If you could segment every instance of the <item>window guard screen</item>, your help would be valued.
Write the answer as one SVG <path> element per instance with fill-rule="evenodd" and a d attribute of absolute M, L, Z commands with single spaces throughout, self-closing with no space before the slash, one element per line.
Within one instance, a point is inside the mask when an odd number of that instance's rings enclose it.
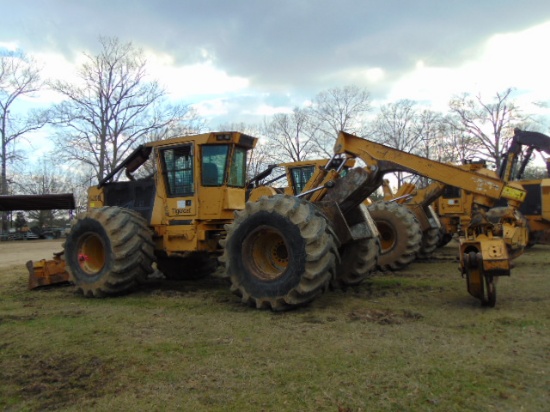
<path fill-rule="evenodd" d="M 291 173 L 296 195 L 300 194 L 308 181 L 310 180 L 315 170 L 315 166 L 307 166 L 301 167 L 291 169 Z"/>
<path fill-rule="evenodd" d="M 162 155 L 164 162 L 167 187 L 169 196 L 191 196 L 194 192 L 193 167 L 193 160 L 192 145 L 187 145 L 174 148 L 162 150 Z"/>

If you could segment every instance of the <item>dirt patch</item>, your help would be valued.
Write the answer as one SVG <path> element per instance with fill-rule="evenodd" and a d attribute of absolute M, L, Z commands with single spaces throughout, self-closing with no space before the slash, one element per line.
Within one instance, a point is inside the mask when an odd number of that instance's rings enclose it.
<path fill-rule="evenodd" d="M 45 357 L 24 355 L 21 364 L 15 369 L 10 368 L 10 365 L 5 365 L 0 375 L 0 381 L 7 385 L 15 383 L 21 387 L 20 396 L 25 399 L 34 399 L 40 410 L 55 410 L 70 405 L 74 399 L 101 397 L 110 385 L 108 383 L 114 379 L 116 370 L 112 363 L 95 356 L 83 359 L 72 356 L 57 356 Z"/>
<path fill-rule="evenodd" d="M 355 321 L 370 322 L 382 325 L 401 324 L 405 322 L 418 320 L 423 318 L 423 315 L 409 310 L 404 310 L 399 312 L 395 312 L 391 310 L 363 309 L 359 309 L 353 311 L 348 314 L 348 320 Z"/>
<path fill-rule="evenodd" d="M 54 253 L 62 251 L 64 239 L 53 239 L 51 240 L 46 239 L 42 240 L 32 240 L 8 241 L 0 242 L 0 270 L 17 265 L 22 265 L 23 267 L 28 260 L 38 261 L 42 259 L 51 259 Z"/>

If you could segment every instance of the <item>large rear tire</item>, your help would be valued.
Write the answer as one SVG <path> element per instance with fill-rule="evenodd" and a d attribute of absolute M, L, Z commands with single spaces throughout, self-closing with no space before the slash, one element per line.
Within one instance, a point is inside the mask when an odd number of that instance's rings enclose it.
<path fill-rule="evenodd" d="M 90 210 L 77 216 L 67 237 L 64 245 L 67 268 L 71 280 L 86 297 L 101 297 L 126 293 L 133 289 L 153 271 L 152 265 L 154 258 L 152 236 L 146 222 L 141 215 L 133 211 L 117 207 L 105 207 Z"/>
<path fill-rule="evenodd" d="M 247 202 L 244 210 L 236 213 L 236 218 L 232 224 L 226 226 L 227 237 L 223 244 L 225 250 L 221 261 L 225 263 L 225 276 L 232 282 L 231 290 L 242 298 L 242 302 L 262 309 L 285 310 L 308 304 L 327 289 L 330 281 L 334 278 L 339 260 L 338 246 L 335 234 L 325 216 L 312 204 L 298 198 L 281 195 L 270 197 L 263 197 L 257 202 Z"/>
<path fill-rule="evenodd" d="M 404 268 L 414 261 L 421 246 L 422 234 L 418 221 L 414 215 L 406 206 L 392 202 L 376 202 L 368 207 L 369 212 L 377 227 L 380 234 L 381 248 L 382 248 L 378 266 L 383 271 L 390 271 L 400 270 Z"/>

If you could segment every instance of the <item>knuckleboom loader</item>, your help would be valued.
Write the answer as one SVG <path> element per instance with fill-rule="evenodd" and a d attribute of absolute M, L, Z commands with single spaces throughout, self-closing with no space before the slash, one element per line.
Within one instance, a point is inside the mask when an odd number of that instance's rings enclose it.
<path fill-rule="evenodd" d="M 440 163 L 372 142 L 341 131 L 335 146 L 335 155 L 328 164 L 341 157 L 341 166 L 350 158 L 361 158 L 367 167 L 350 169 L 343 177 L 340 168 L 325 167 L 312 177 L 297 197 L 280 194 L 262 197 L 256 202 L 247 202 L 244 210 L 237 212 L 235 220 L 227 226 L 227 237 L 222 242 L 224 249 L 222 261 L 225 265 L 225 274 L 231 281 L 233 291 L 242 297 L 243 302 L 262 308 L 283 309 L 308 303 L 323 291 L 338 272 L 341 248 L 348 244 L 352 245 L 364 237 L 372 225 L 372 220 L 361 206 L 367 197 L 382 185 L 384 174 L 396 171 L 406 171 L 450 184 L 456 184 L 476 194 L 475 203 L 477 207 L 470 224 L 460 242 L 460 268 L 466 278 L 469 293 L 490 307 L 496 303 L 495 277 L 510 274 L 510 263 L 504 238 L 495 235 L 495 225 L 486 219 L 485 211 L 493 206 L 495 199 L 506 198 L 511 208 L 517 208 L 525 198 L 525 192 L 519 184 L 504 182 L 497 177 L 470 172 L 455 166 Z"/>
<path fill-rule="evenodd" d="M 481 192 L 471 192 L 455 186 L 451 186 L 438 181 L 433 181 L 426 186 L 419 189 L 414 183 L 409 182 L 402 185 L 396 193 L 392 193 L 387 184 L 384 185 L 385 199 L 392 199 L 405 205 L 415 212 L 420 221 L 425 221 L 427 217 L 434 216 L 439 222 L 439 230 L 434 226 L 426 232 L 430 235 L 423 238 L 424 249 L 431 253 L 439 246 L 443 246 L 451 240 L 454 234 L 464 236 L 464 231 L 470 224 L 472 218 L 479 206 L 475 201 L 480 195 L 487 195 L 493 206 L 506 205 L 506 199 L 491 199 L 494 194 Z M 487 219 L 493 223 L 493 234 L 504 238 L 511 259 L 521 255 L 528 241 L 528 233 L 527 222 L 520 212 L 514 207 L 504 206 L 500 207 L 492 207 L 487 210 Z M 496 178 L 497 174 L 493 171 L 487 169 L 484 161 L 470 161 L 458 166 L 464 170 Z M 419 255 L 422 259 L 430 254 Z"/>

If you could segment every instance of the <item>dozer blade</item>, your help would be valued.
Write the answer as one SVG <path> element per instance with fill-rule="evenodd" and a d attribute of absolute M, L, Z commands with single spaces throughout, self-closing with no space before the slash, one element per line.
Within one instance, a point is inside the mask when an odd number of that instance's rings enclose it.
<path fill-rule="evenodd" d="M 54 258 L 50 260 L 43 259 L 37 262 L 29 261 L 25 264 L 29 272 L 29 278 L 28 289 L 32 290 L 42 286 L 68 284 L 70 283 L 68 274 L 66 268 L 65 261 L 61 258 L 62 252 L 54 254 Z"/>

